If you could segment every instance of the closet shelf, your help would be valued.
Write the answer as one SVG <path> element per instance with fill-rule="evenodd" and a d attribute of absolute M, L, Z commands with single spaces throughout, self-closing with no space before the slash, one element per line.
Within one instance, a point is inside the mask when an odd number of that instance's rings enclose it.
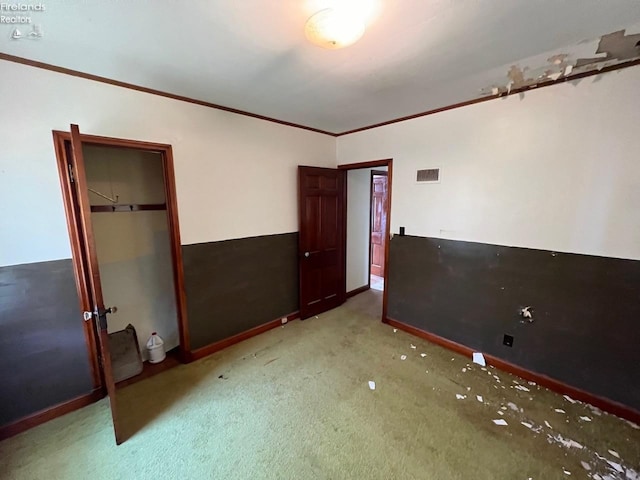
<path fill-rule="evenodd" d="M 143 211 L 166 210 L 166 204 L 164 203 L 162 204 L 125 204 L 103 205 L 91 205 L 91 212 L 97 213 L 104 212 L 112 213 L 115 212 L 124 212 Z"/>

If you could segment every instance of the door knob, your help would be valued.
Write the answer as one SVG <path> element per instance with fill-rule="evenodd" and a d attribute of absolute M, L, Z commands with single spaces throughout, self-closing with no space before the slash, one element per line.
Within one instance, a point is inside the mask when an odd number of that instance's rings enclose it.
<path fill-rule="evenodd" d="M 96 307 L 96 308 L 93 312 L 95 316 L 99 317 L 104 316 L 107 314 L 113 314 L 117 312 L 117 307 L 113 306 L 114 307 L 109 307 L 102 310 Z"/>
<path fill-rule="evenodd" d="M 112 314 L 117 312 L 117 307 L 110 307 L 103 310 L 99 309 L 96 305 L 93 315 L 98 322 L 99 328 L 104 331 L 108 330 L 107 329 L 107 314 Z"/>
<path fill-rule="evenodd" d="M 305 252 L 304 255 L 307 259 L 310 255 L 310 252 Z"/>

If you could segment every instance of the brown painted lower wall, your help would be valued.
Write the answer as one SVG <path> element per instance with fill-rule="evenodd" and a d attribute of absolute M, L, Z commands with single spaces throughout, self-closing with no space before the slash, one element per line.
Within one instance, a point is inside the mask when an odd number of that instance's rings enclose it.
<path fill-rule="evenodd" d="M 640 410 L 640 328 L 640 261 L 555 252 L 440 239 L 396 235 L 391 241 L 388 277 L 388 316 L 400 322 L 473 349 L 586 392 Z M 517 310 L 526 306 L 533 306 L 533 323 L 522 322 Z M 503 345 L 503 334 L 514 336 L 513 348 Z"/>
<path fill-rule="evenodd" d="M 105 396 L 101 389 L 97 389 L 91 392 L 72 399 L 59 404 L 31 414 L 12 423 L 6 425 L 0 426 L 0 441 L 18 434 L 29 429 L 47 422 L 53 419 L 84 407 L 98 401 Z"/>
<path fill-rule="evenodd" d="M 298 307 L 298 233 L 287 233 L 183 246 L 184 275 L 191 344 L 192 351 L 214 344 L 297 311 Z"/>
<path fill-rule="evenodd" d="M 71 259 L 0 267 L 0 431 L 4 438 L 94 401 L 97 394 L 93 388 Z M 296 318 L 298 307 L 297 233 L 291 233 L 183 246 L 187 305 L 193 360 L 276 326 L 281 317 Z"/>
<path fill-rule="evenodd" d="M 93 388 L 88 357 L 71 259 L 0 267 L 0 425 L 6 425 L 55 405 L 61 404 L 91 392 Z"/>
<path fill-rule="evenodd" d="M 299 318 L 299 312 L 294 312 L 288 315 L 283 316 L 274 320 L 255 327 L 251 329 L 239 333 L 231 337 L 221 340 L 200 348 L 194 351 L 190 352 L 189 361 L 195 361 L 205 357 L 243 341 L 278 327 L 282 325 L 283 318 L 286 317 L 287 322 Z"/>

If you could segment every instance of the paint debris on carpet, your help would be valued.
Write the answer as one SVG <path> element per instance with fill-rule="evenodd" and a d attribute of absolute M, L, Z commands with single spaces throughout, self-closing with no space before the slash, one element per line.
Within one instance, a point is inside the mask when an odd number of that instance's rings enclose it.
<path fill-rule="evenodd" d="M 480 365 L 484 367 L 486 366 L 486 362 L 484 357 L 482 353 L 478 352 L 474 352 L 473 355 L 473 362 Z"/>
<path fill-rule="evenodd" d="M 640 467 L 640 461 L 628 465 L 614 449 L 607 449 L 607 457 L 601 455 L 592 448 L 556 431 L 547 419 L 540 425 L 525 416 L 525 409 L 504 398 L 496 401 L 491 395 L 474 394 L 479 408 L 498 407 L 497 413 L 501 417 L 490 420 L 497 426 L 508 427 L 510 420 L 515 420 L 537 437 L 549 444 L 566 450 L 565 456 L 570 452 L 579 452 L 580 457 L 576 464 L 582 467 L 587 478 L 594 480 L 640 480 L 640 473 L 634 469 Z M 608 416 L 609 414 L 587 403 L 574 399 L 567 394 L 561 397 L 567 405 L 565 408 L 553 408 L 554 412 L 562 416 L 565 421 L 561 425 L 572 422 L 589 427 L 594 421 L 593 416 L 600 417 Z M 499 376 L 489 369 L 495 370 L 495 366 L 487 365 L 483 353 L 473 352 L 472 364 L 468 363 L 460 370 L 464 377 L 458 373 L 460 379 L 486 372 L 494 389 L 506 388 Z M 536 382 L 513 378 L 509 387 L 521 400 L 533 402 L 535 394 L 532 390 L 542 390 Z M 454 394 L 458 401 L 466 400 L 468 395 L 458 393 Z M 564 475 L 572 476 L 571 470 L 566 467 L 561 467 Z M 627 420 L 621 419 L 635 429 L 639 429 L 639 426 Z M 591 415 L 575 411 L 577 409 L 589 410 Z M 418 346 L 410 343 L 411 350 L 416 350 Z M 481 367 L 476 371 L 472 367 L 475 363 Z M 427 357 L 427 353 L 420 353 L 421 358 Z M 407 355 L 400 355 L 401 360 L 407 359 Z M 466 386 L 468 393 L 472 390 L 471 386 Z M 577 476 L 580 478 L 580 471 Z M 455 361 L 455 357 L 450 360 Z"/>

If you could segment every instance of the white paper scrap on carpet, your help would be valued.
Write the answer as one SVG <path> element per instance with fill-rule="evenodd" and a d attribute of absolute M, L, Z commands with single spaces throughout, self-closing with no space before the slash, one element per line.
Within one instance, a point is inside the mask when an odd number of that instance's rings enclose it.
<path fill-rule="evenodd" d="M 493 420 L 494 424 L 502 426 L 506 426 L 509 424 L 503 419 L 495 419 Z"/>
<path fill-rule="evenodd" d="M 376 385 L 375 381 L 370 381 L 368 382 L 370 390 L 375 390 L 376 386 Z"/>
<path fill-rule="evenodd" d="M 624 470 L 621 465 L 615 462 L 609 461 L 611 460 L 606 460 L 608 464 L 620 473 L 624 473 Z"/>
<path fill-rule="evenodd" d="M 478 364 L 482 366 L 486 366 L 486 363 L 483 354 L 478 352 L 474 352 L 473 355 L 473 362 Z"/>

